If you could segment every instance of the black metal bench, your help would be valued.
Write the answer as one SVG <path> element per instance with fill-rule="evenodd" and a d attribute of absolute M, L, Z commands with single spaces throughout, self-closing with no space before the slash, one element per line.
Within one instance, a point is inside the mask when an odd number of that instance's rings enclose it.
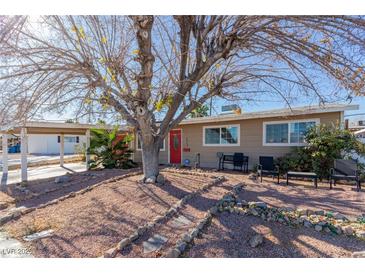
<path fill-rule="evenodd" d="M 315 188 L 318 188 L 318 176 L 316 173 L 312 172 L 304 172 L 288 171 L 286 175 L 286 184 L 289 185 L 289 177 L 294 178 L 301 178 L 314 179 L 314 184 Z"/>
<path fill-rule="evenodd" d="M 243 153 L 225 154 L 221 152 L 217 152 L 218 162 L 218 170 L 224 170 L 224 164 L 232 164 L 233 166 L 233 170 L 237 170 L 236 167 L 240 167 L 240 171 L 242 171 L 246 173 L 248 172 L 248 163 L 249 157 L 244 155 Z"/>
<path fill-rule="evenodd" d="M 335 167 L 330 170 L 330 189 L 332 189 L 332 184 L 336 186 L 336 180 L 356 181 L 356 185 L 357 191 L 361 190 L 360 174 L 361 172 L 358 167 L 357 161 L 352 160 L 336 159 L 334 162 L 334 166 Z"/>

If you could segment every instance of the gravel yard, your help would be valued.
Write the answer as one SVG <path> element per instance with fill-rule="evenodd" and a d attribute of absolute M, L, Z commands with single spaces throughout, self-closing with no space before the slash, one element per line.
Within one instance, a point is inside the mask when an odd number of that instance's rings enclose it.
<path fill-rule="evenodd" d="M 206 183 L 207 178 L 180 174 L 164 173 L 168 181 L 163 187 L 153 185 L 136 183 L 140 176 L 129 177 L 119 181 L 100 186 L 82 195 L 67 199 L 57 204 L 40 209 L 25 215 L 20 218 L 5 225 L 4 229 L 12 236 L 21 239 L 24 235 L 52 228 L 55 232 L 53 236 L 28 243 L 33 255 L 40 257 L 99 257 L 106 250 L 128 235 L 139 226 L 146 223 L 155 217 L 165 212 L 169 207 L 188 193 L 196 189 Z"/>
<path fill-rule="evenodd" d="M 318 232 L 312 229 L 304 228 L 292 228 L 276 223 L 263 221 L 259 217 L 247 216 L 242 216 L 234 214 L 222 213 L 218 218 L 214 218 L 211 225 L 200 238 L 195 239 L 195 244 L 186 255 L 186 257 L 233 257 L 246 258 L 297 257 L 351 257 L 352 252 L 365 250 L 365 242 L 357 239 L 344 236 L 336 236 L 326 233 Z M 264 240 L 262 244 L 254 248 L 249 245 L 249 240 L 258 233 L 264 235 Z"/>
<path fill-rule="evenodd" d="M 288 187 L 282 179 L 279 186 L 270 177 L 265 177 L 262 183 L 257 180 L 250 180 L 247 175 L 241 175 L 237 173 L 228 173 L 224 175 L 237 182 L 242 181 L 246 183 L 245 191 L 241 193 L 240 198 L 249 201 L 261 201 L 276 207 L 299 207 L 313 209 L 319 209 L 328 211 L 339 212 L 347 216 L 359 216 L 365 213 L 365 190 L 356 193 L 354 186 L 338 184 L 330 191 L 329 184 L 325 182 L 319 182 L 319 188 L 315 189 L 312 182 L 299 180 L 291 180 Z"/>
<path fill-rule="evenodd" d="M 188 202 L 177 215 L 160 225 L 156 227 L 151 231 L 147 233 L 137 241 L 126 249 L 126 250 L 119 253 L 117 257 L 152 257 L 152 258 L 164 256 L 168 250 L 173 247 L 182 235 L 186 232 L 195 227 L 198 222 L 202 219 L 207 210 L 216 204 L 227 191 L 232 188 L 231 183 L 232 182 L 226 181 L 209 189 L 205 192 L 189 200 Z M 144 254 L 143 243 L 151 237 L 158 234 L 168 239 L 166 243 L 160 249 L 153 252 L 145 253 Z M 176 225 L 176 218 L 181 217 L 188 220 L 187 224 L 183 225 Z"/>
<path fill-rule="evenodd" d="M 129 237 L 137 228 L 150 222 L 156 217 L 164 214 L 173 205 L 182 198 L 206 185 L 213 178 L 183 173 L 176 173 L 180 170 L 166 168 L 161 171 L 167 180 L 164 185 L 145 184 L 137 183 L 142 175 L 137 175 L 102 184 L 89 191 L 33 211 L 5 224 L 2 228 L 11 236 L 21 241 L 32 253 L 35 257 L 97 257 L 101 256 L 125 237 Z M 185 233 L 196 227 L 210 208 L 218 202 L 235 184 L 244 183 L 244 188 L 238 195 L 238 200 L 259 201 L 275 207 L 297 207 L 339 212 L 348 216 L 358 216 L 365 213 L 365 192 L 356 193 L 351 186 L 337 185 L 334 190 L 329 190 L 327 184 L 320 183 L 318 189 L 314 189 L 311 182 L 294 180 L 287 186 L 282 183 L 278 186 L 269 178 L 265 178 L 263 184 L 239 172 L 219 172 L 205 171 L 201 175 L 223 175 L 228 179 L 191 198 L 177 213 L 158 224 L 120 252 L 116 257 L 162 257 L 172 249 Z M 352 252 L 365 250 L 365 242 L 351 237 L 333 235 L 302 227 L 292 228 L 273 222 L 267 222 L 258 217 L 224 213 L 213 218 L 211 225 L 206 228 L 203 234 L 194 240 L 194 245 L 182 256 L 191 257 L 351 257 Z M 27 188 L 33 193 L 43 193 L 45 189 L 55 188 L 50 192 L 27 200 L 14 202 L 15 190 L 8 195 L 1 193 L 0 199 L 7 200 L 15 206 L 37 206 L 71 193 L 130 172 L 123 170 L 103 170 L 71 175 L 67 185 L 54 183 L 54 181 L 43 181 L 30 184 Z M 24 242 L 23 236 L 50 229 L 54 230 L 52 236 L 30 242 Z M 159 248 L 147 253 L 145 247 L 147 242 L 156 238 L 165 242 Z M 264 243 L 253 249 L 247 242 L 258 233 L 264 236 Z"/>

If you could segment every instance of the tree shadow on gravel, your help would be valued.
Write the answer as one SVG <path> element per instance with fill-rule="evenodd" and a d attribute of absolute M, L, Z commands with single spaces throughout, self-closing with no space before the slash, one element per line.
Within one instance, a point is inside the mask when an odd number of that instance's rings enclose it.
<path fill-rule="evenodd" d="M 225 257 L 248 258 L 275 258 L 328 257 L 350 257 L 352 252 L 365 250 L 365 242 L 354 238 L 341 235 L 332 235 L 328 233 L 318 232 L 313 229 L 303 228 L 293 228 L 273 222 L 262 221 L 259 217 L 222 213 L 211 226 L 206 229 L 200 239 L 195 240 L 195 244 L 185 256 L 200 257 Z M 253 248 L 249 245 L 249 240 L 258 233 L 264 235 L 264 242 L 257 247 Z"/>
<path fill-rule="evenodd" d="M 94 208 L 91 215 L 91 211 L 84 214 L 79 214 L 73 218 L 68 219 L 66 225 L 60 228 L 55 228 L 55 234 L 47 238 L 38 240 L 30 243 L 36 251 L 36 256 L 47 257 L 98 257 L 102 255 L 104 251 L 116 245 L 122 238 L 127 237 L 140 225 L 145 223 L 143 216 L 139 216 L 128 214 L 124 208 L 123 212 L 121 207 L 116 205 L 111 207 L 98 199 L 94 199 L 90 207 Z"/>

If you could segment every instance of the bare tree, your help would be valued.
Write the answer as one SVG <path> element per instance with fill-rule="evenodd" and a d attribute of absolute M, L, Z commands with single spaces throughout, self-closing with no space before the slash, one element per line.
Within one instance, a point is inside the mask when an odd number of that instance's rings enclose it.
<path fill-rule="evenodd" d="M 1 42 L 0 53 L 3 62 L 0 68 L 1 97 L 5 107 L 14 111 L 21 117 L 31 117 L 43 111 L 63 111 L 67 104 L 79 116 L 92 112 L 96 114 L 108 112 L 117 113 L 137 130 L 142 145 L 143 167 L 145 179 L 158 175 L 159 146 L 169 131 L 182 121 L 189 113 L 212 97 L 220 97 L 229 100 L 253 100 L 262 94 L 274 93 L 289 104 L 293 96 L 317 97 L 324 104 L 328 98 L 322 88 L 323 78 L 331 79 L 337 86 L 330 95 L 336 95 L 340 91 L 347 96 L 364 94 L 364 64 L 365 18 L 352 16 L 183 16 L 165 17 L 143 16 L 45 16 L 35 22 L 29 19 L 23 27 L 11 26 L 12 32 Z"/>

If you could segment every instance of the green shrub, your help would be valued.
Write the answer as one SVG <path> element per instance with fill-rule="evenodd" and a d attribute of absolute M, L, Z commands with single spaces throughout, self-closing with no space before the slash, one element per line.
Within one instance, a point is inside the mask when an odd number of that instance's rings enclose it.
<path fill-rule="evenodd" d="M 289 153 L 282 157 L 280 157 L 276 159 L 276 163 L 279 167 L 280 174 L 284 174 L 290 170 L 293 171 L 310 171 L 312 168 L 312 163 L 309 151 L 305 148 L 303 147 L 299 147 L 297 148 L 293 148 L 293 151 Z"/>
<path fill-rule="evenodd" d="M 307 145 L 308 146 L 295 148 L 293 151 L 282 157 L 279 157 L 276 164 L 279 165 L 280 173 L 283 174 L 290 170 L 297 171 L 314 171 L 322 179 L 328 178 L 330 170 L 333 166 L 334 159 L 349 158 L 351 153 L 355 152 L 363 156 L 365 152 L 365 145 L 356 139 L 356 138 L 350 131 L 342 129 L 337 126 L 320 125 L 309 129 L 305 137 Z"/>
<path fill-rule="evenodd" d="M 90 163 L 90 168 L 96 168 L 102 166 L 105 168 L 121 168 L 126 169 L 131 168 L 137 165 L 130 158 L 132 152 L 127 145 L 133 140 L 133 136 L 128 134 L 121 139 L 118 135 L 118 127 L 112 130 L 102 129 L 91 129 L 91 136 L 89 153 L 94 156 Z"/>

